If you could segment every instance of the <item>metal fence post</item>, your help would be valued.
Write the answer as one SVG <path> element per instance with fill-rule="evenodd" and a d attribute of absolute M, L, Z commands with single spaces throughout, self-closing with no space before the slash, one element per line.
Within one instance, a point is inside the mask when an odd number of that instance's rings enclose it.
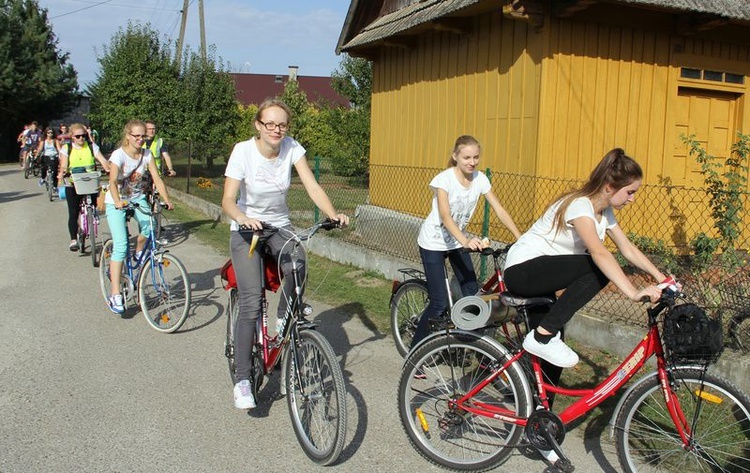
<path fill-rule="evenodd" d="M 488 237 L 489 231 L 490 210 L 490 206 L 488 201 L 484 198 L 484 213 L 482 227 L 482 237 Z M 479 280 L 484 281 L 486 276 L 487 270 L 487 256 L 483 255 L 480 258 L 480 271 Z M 490 168 L 486 168 L 485 173 L 491 184 L 491 178 L 492 174 Z"/>
<path fill-rule="evenodd" d="M 316 182 L 320 183 L 320 158 L 319 156 L 315 156 L 314 161 L 314 173 L 316 181 Z M 319 220 L 319 210 L 317 206 L 314 206 L 314 222 L 318 222 Z"/>
<path fill-rule="evenodd" d="M 190 195 L 190 187 L 191 167 L 191 161 L 192 153 L 191 140 L 192 139 L 188 138 L 188 161 L 187 165 L 186 188 L 186 193 Z"/>

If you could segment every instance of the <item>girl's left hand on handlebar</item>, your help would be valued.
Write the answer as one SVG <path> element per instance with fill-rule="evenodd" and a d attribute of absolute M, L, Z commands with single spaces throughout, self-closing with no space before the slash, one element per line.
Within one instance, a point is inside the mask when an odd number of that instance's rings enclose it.
<path fill-rule="evenodd" d="M 172 210 L 174 209 L 174 205 L 170 202 L 169 201 L 165 201 L 163 204 L 164 207 L 168 210 Z"/>
<path fill-rule="evenodd" d="M 653 303 L 657 302 L 660 298 L 662 293 L 661 289 L 657 286 L 649 286 L 642 289 L 636 293 L 634 297 L 630 298 L 634 301 L 639 302 L 645 297 L 647 297 Z"/>

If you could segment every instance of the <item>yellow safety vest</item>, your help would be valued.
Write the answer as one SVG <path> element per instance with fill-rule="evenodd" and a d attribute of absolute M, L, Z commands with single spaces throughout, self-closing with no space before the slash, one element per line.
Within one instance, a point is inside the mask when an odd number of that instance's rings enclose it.
<path fill-rule="evenodd" d="M 79 150 L 71 145 L 69 149 L 68 160 L 68 170 L 76 168 L 85 168 L 86 172 L 93 171 L 95 170 L 95 159 L 93 154 L 93 150 L 89 147 L 88 143 L 85 143 Z"/>
<path fill-rule="evenodd" d="M 163 140 L 159 137 L 155 136 L 150 146 L 146 146 L 145 141 L 142 147 L 149 149 L 152 155 L 159 174 L 160 176 L 162 172 L 162 164 L 161 149 L 163 144 Z"/>

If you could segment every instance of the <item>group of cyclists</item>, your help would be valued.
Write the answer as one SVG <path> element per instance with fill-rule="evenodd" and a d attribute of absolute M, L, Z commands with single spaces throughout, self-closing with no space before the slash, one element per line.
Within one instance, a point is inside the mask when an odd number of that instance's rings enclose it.
<path fill-rule="evenodd" d="M 171 209 L 167 190 L 161 179 L 162 174 L 176 176 L 166 142 L 156 134 L 156 124 L 150 120 L 145 122 L 134 120 L 127 123 L 123 131 L 120 146 L 108 159 L 103 155 L 97 141 L 98 133 L 90 127 L 80 123 L 69 125 L 61 123 L 56 131 L 48 126 L 42 134 L 36 121 L 27 125 L 17 138 L 21 147 L 20 162 L 22 167 L 26 165 L 27 157 L 32 160 L 41 159 L 41 174 L 39 185 L 44 185 L 47 173 L 53 173 L 54 188 L 61 187 L 60 195 L 64 197 L 67 204 L 67 229 L 70 240 L 69 251 L 79 251 L 79 210 L 85 195 L 79 195 L 70 176 L 77 173 L 94 172 L 98 168 L 109 175 L 109 187 L 105 197 L 106 215 L 114 245 L 114 253 L 111 260 L 113 266 L 122 265 L 126 246 L 125 235 L 125 215 L 122 208 L 127 200 L 141 201 L 145 199 L 144 187 L 155 186 Z M 112 312 L 122 315 L 124 308 L 118 284 L 112 284 L 113 292 L 109 300 L 109 307 Z M 138 220 L 141 229 L 137 244 L 142 245 L 149 230 L 149 220 Z M 99 192 L 91 195 L 96 207 Z M 110 273 L 120 275 L 119 271 Z"/>

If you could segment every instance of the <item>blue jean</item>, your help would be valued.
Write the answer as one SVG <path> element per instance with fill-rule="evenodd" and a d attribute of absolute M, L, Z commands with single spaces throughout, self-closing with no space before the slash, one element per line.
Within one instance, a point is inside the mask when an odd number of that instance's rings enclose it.
<path fill-rule="evenodd" d="M 420 247 L 420 255 L 423 265 L 426 278 L 429 302 L 421 316 L 412 341 L 412 347 L 415 346 L 429 334 L 430 319 L 439 318 L 448 308 L 449 303 L 446 277 L 445 260 L 447 258 L 460 285 L 463 296 L 473 295 L 477 293 L 479 288 L 475 271 L 469 253 L 461 249 L 442 251 L 427 250 Z"/>
<path fill-rule="evenodd" d="M 127 253 L 127 244 L 126 217 L 125 210 L 117 209 L 114 204 L 107 203 L 106 206 L 106 216 L 113 242 L 113 249 L 111 257 L 111 261 L 121 262 L 125 260 Z M 150 219 L 148 215 L 136 210 L 134 215 L 138 223 L 140 230 L 140 235 L 147 237 L 150 232 Z M 148 209 L 149 205 L 144 195 L 133 200 L 133 201 L 143 208 Z"/>

